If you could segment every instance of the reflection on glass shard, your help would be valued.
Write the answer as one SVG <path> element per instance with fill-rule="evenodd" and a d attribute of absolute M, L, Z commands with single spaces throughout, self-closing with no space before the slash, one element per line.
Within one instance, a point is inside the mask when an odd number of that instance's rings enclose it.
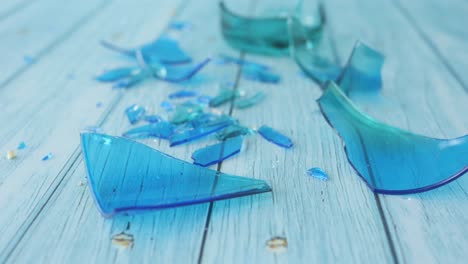
<path fill-rule="evenodd" d="M 251 96 L 252 97 L 241 97 L 237 99 L 236 98 L 235 104 L 236 108 L 242 109 L 250 107 L 255 105 L 262 101 L 266 96 L 266 94 L 264 92 L 260 91 Z"/>
<path fill-rule="evenodd" d="M 126 109 L 125 112 L 131 124 L 134 124 L 144 118 L 146 110 L 145 109 L 145 108 L 137 104 L 133 104 Z"/>
<path fill-rule="evenodd" d="M 221 89 L 217 95 L 210 100 L 209 105 L 211 107 L 217 107 L 232 100 L 233 99 L 239 96 L 239 94 L 236 90 L 227 88 L 221 88 Z"/>
<path fill-rule="evenodd" d="M 177 99 L 182 98 L 193 97 L 197 95 L 197 92 L 189 90 L 182 90 L 169 94 L 169 99 Z"/>
<path fill-rule="evenodd" d="M 207 166 L 218 163 L 231 157 L 240 152 L 242 146 L 243 138 L 241 137 L 235 137 L 214 145 L 208 146 L 204 148 L 197 150 L 192 154 L 192 158 L 195 164 L 206 167 Z"/>
<path fill-rule="evenodd" d="M 292 141 L 289 138 L 270 127 L 263 125 L 258 129 L 258 133 L 264 138 L 268 141 L 269 141 L 279 146 L 286 148 L 291 148 L 293 145 Z"/>
<path fill-rule="evenodd" d="M 468 171 L 468 135 L 453 139 L 435 139 L 411 133 L 382 123 L 361 112 L 357 109 L 336 84 L 330 83 L 318 101 L 321 111 L 329 123 L 341 137 L 345 146 L 345 151 L 351 164 L 356 171 L 372 190 L 378 193 L 393 194 L 406 194 L 427 191 L 438 187 L 454 180 Z"/>
<path fill-rule="evenodd" d="M 174 158 L 142 144 L 122 138 L 99 134 L 89 133 L 82 133 L 81 138 L 82 149 L 87 170 L 89 183 L 95 202 L 103 216 L 108 217 L 118 214 L 126 214 L 194 204 L 255 194 L 272 191 L 270 187 L 262 180 L 253 179 L 230 175 L 205 168 Z"/>
<path fill-rule="evenodd" d="M 144 60 L 148 63 L 156 62 L 157 63 L 170 64 L 174 64 L 187 63 L 191 62 L 191 57 L 182 50 L 179 45 L 175 40 L 165 37 L 161 37 L 155 41 L 144 45 L 140 47 L 132 49 L 128 49 L 119 47 L 111 43 L 105 41 L 101 41 L 101 44 L 105 47 L 131 57 L 136 58 L 138 50 L 140 50 L 143 56 Z"/>
<path fill-rule="evenodd" d="M 308 170 L 307 169 L 307 173 L 308 175 L 313 177 L 324 181 L 328 180 L 328 175 L 320 168 L 315 167 Z"/>
<path fill-rule="evenodd" d="M 256 67 L 253 67 L 247 66 L 242 68 L 242 76 L 247 79 L 250 80 L 266 83 L 277 83 L 280 81 L 281 77 L 277 74 L 267 69 L 260 69 Z"/>
<path fill-rule="evenodd" d="M 26 146 L 25 142 L 20 142 L 18 145 L 17 149 L 20 150 L 27 148 L 26 147 Z"/>
<path fill-rule="evenodd" d="M 46 161 L 52 158 L 53 156 L 54 155 L 50 152 L 46 154 L 42 159 L 42 161 Z"/>
<path fill-rule="evenodd" d="M 223 116 L 218 119 L 210 122 L 205 123 L 204 125 L 200 126 L 177 133 L 171 136 L 170 141 L 170 147 L 193 141 L 194 140 L 199 139 L 225 128 L 230 125 L 234 124 L 237 121 L 227 116 Z"/>
<path fill-rule="evenodd" d="M 142 139 L 150 137 L 154 137 L 158 138 L 167 139 L 171 137 L 175 130 L 175 125 L 165 121 L 159 121 L 161 122 L 149 124 L 131 129 L 123 134 L 124 138 L 125 137 L 136 139 Z"/>
<path fill-rule="evenodd" d="M 288 20 L 295 20 L 307 34 L 305 39 L 308 40 L 316 39 L 321 33 L 324 22 L 324 17 L 320 7 L 310 12 L 315 12 L 314 23 L 309 23 L 299 16 L 298 12 L 302 10 L 302 0 L 300 4 L 286 16 L 276 16 L 261 18 L 255 18 L 245 17 L 235 14 L 226 8 L 223 2 L 220 3 L 221 15 L 221 24 L 223 36 L 228 43 L 233 47 L 246 52 L 257 53 L 268 55 L 289 55 L 290 40 L 288 33 Z"/>
<path fill-rule="evenodd" d="M 224 129 L 216 133 L 216 138 L 221 141 L 225 140 L 229 138 L 241 136 L 254 134 L 255 132 L 251 129 L 247 127 L 236 124 L 232 125 L 231 125 Z"/>

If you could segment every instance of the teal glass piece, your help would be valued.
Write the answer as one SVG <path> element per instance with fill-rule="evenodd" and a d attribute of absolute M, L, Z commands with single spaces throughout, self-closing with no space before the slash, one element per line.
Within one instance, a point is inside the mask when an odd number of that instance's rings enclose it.
<path fill-rule="evenodd" d="M 208 106 L 210 101 L 211 101 L 212 97 L 205 95 L 199 95 L 201 96 L 197 97 L 197 102 L 201 104 L 202 105 Z"/>
<path fill-rule="evenodd" d="M 303 8 L 303 1 L 301 1 L 295 10 L 291 10 L 286 16 L 282 15 L 267 17 L 254 18 L 238 15 L 228 9 L 222 1 L 220 4 L 222 33 L 225 40 L 233 47 L 242 51 L 267 55 L 289 55 L 290 41 L 288 31 L 288 20 L 294 20 L 301 25 L 305 33 L 307 33 L 306 38 L 310 40 L 315 39 L 321 34 L 324 21 L 323 13 L 320 8 L 315 10 L 313 23 L 309 23 L 300 16 Z"/>
<path fill-rule="evenodd" d="M 124 55 L 136 58 L 138 49 L 140 50 L 143 56 L 144 60 L 148 63 L 156 62 L 166 64 L 174 64 L 187 63 L 191 62 L 191 57 L 182 50 L 179 45 L 176 41 L 167 37 L 162 37 L 150 43 L 142 45 L 141 47 L 133 48 L 123 48 L 111 43 L 105 41 L 101 41 L 101 44 L 105 47 L 118 52 Z"/>
<path fill-rule="evenodd" d="M 266 95 L 264 92 L 260 91 L 249 97 L 241 97 L 237 99 L 236 98 L 235 104 L 234 102 L 236 108 L 242 109 L 247 108 L 253 106 L 257 104 L 265 99 Z"/>
<path fill-rule="evenodd" d="M 140 70 L 139 69 L 135 67 L 121 67 L 123 68 L 118 68 L 107 71 L 96 77 L 96 80 L 103 82 L 112 82 L 127 78 L 133 74 Z"/>
<path fill-rule="evenodd" d="M 156 123 L 160 122 L 164 120 L 160 115 L 145 115 L 143 119 L 147 122 L 152 123 Z"/>
<path fill-rule="evenodd" d="M 239 96 L 239 94 L 235 89 L 223 88 L 222 88 L 217 95 L 210 100 L 209 105 L 211 107 L 217 107 L 222 105 L 230 101 Z"/>
<path fill-rule="evenodd" d="M 53 155 L 51 152 L 47 153 L 42 159 L 42 161 L 46 161 L 52 159 Z"/>
<path fill-rule="evenodd" d="M 241 137 L 236 137 L 227 140 L 223 142 L 213 145 L 208 146 L 201 149 L 196 150 L 192 155 L 192 159 L 194 160 L 194 164 L 206 167 L 207 166 L 219 163 L 231 157 L 240 152 L 242 146 L 243 138 Z"/>
<path fill-rule="evenodd" d="M 81 133 L 81 146 L 88 176 L 89 185 L 96 205 L 104 217 L 111 217 L 115 215 L 125 215 L 181 206 L 209 202 L 272 191 L 270 187 L 265 181 L 231 175 L 201 167 L 175 158 L 142 144 L 124 138 L 92 133 Z"/>
<path fill-rule="evenodd" d="M 169 99 L 174 99 L 187 98 L 197 96 L 198 93 L 196 91 L 188 90 L 179 90 L 179 91 L 169 94 Z"/>
<path fill-rule="evenodd" d="M 178 133 L 173 134 L 170 138 L 170 147 L 175 146 L 197 140 L 221 130 L 235 123 L 235 120 L 227 116 L 223 116 L 218 119 L 213 121 L 212 121 L 191 129 L 187 129 Z"/>
<path fill-rule="evenodd" d="M 281 78 L 278 74 L 274 73 L 272 70 L 257 68 L 259 67 L 245 66 L 243 67 L 242 68 L 242 75 L 245 79 L 266 83 L 276 83 L 280 82 Z"/>
<path fill-rule="evenodd" d="M 223 141 L 230 138 L 241 136 L 250 135 L 255 133 L 253 130 L 247 127 L 239 125 L 240 124 L 233 124 L 220 131 L 216 133 L 216 138 L 221 141 Z"/>
<path fill-rule="evenodd" d="M 265 139 L 279 146 L 286 148 L 291 148 L 293 145 L 292 140 L 286 136 L 277 131 L 270 127 L 265 125 L 263 125 L 258 129 L 258 133 Z"/>
<path fill-rule="evenodd" d="M 128 119 L 131 124 L 134 124 L 139 121 L 143 119 L 145 115 L 146 111 L 147 110 L 143 107 L 137 104 L 134 104 L 125 109 L 125 114 L 126 114 Z"/>
<path fill-rule="evenodd" d="M 248 60 L 237 58 L 230 56 L 221 54 L 218 58 L 217 61 L 218 64 L 236 64 L 245 67 L 255 68 L 264 70 L 268 70 L 272 69 L 269 66 Z"/>
<path fill-rule="evenodd" d="M 19 143 L 17 149 L 20 150 L 24 149 L 28 146 L 24 143 L 26 142 L 23 142 L 23 141 Z"/>
<path fill-rule="evenodd" d="M 328 180 L 328 176 L 325 171 L 324 171 L 320 168 L 315 167 L 310 169 L 306 171 L 308 175 L 321 180 L 326 181 Z"/>
<path fill-rule="evenodd" d="M 176 126 L 171 123 L 164 121 L 159 122 L 150 124 L 134 128 L 127 131 L 122 135 L 125 137 L 135 139 L 143 139 L 151 137 L 159 138 L 164 139 L 169 139 L 173 134 L 176 128 Z"/>
<path fill-rule="evenodd" d="M 431 138 L 405 131 L 401 129 L 384 124 L 363 113 L 352 103 L 335 83 L 331 82 L 318 101 L 321 110 L 326 119 L 342 139 L 349 162 L 358 174 L 374 192 L 388 194 L 406 194 L 427 191 L 438 187 L 454 180 L 468 171 L 468 135 L 452 139 L 439 139 Z"/>
<path fill-rule="evenodd" d="M 181 124 L 186 122 L 192 120 L 202 113 L 203 109 L 200 105 L 192 103 L 193 102 L 189 102 L 179 105 L 177 105 L 171 117 L 170 118 L 170 122 L 174 123 L 175 124 Z"/>

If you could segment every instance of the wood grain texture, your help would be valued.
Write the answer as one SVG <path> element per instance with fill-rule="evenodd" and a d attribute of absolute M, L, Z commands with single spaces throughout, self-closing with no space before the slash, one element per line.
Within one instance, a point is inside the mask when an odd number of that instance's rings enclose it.
<path fill-rule="evenodd" d="M 123 262 L 152 263 L 156 262 L 167 263 L 197 263 L 208 208 L 208 204 L 165 210 L 139 216 L 121 217 L 109 220 L 103 219 L 96 209 L 86 186 L 78 186 L 79 181 L 84 181 L 85 171 L 80 157 L 77 162 L 71 165 L 63 181 L 12 253 L 9 261 L 14 262 L 28 262 L 34 259 L 46 262 L 76 262 L 83 261 L 97 263 Z M 214 11 L 195 8 L 201 3 L 193 1 L 183 7 L 176 19 L 193 23 L 193 32 L 168 32 L 174 37 L 178 38 L 182 46 L 199 61 L 207 56 L 214 55 L 226 48 L 218 32 L 218 18 L 213 16 L 207 24 L 206 18 Z M 137 103 L 148 106 L 157 113 L 163 111 L 158 104 L 171 93 L 182 87 L 152 80 L 136 88 L 126 91 L 103 122 L 103 128 L 107 133 L 119 135 L 131 127 L 123 112 L 130 104 Z M 238 67 L 209 65 L 197 78 L 183 85 L 186 89 L 195 89 L 213 96 L 217 91 L 219 82 L 234 81 Z M 170 148 L 166 141 L 158 141 L 146 140 L 145 143 L 176 157 L 189 161 L 191 153 L 195 150 L 214 141 L 203 141 L 177 147 Z M 145 15 L 153 9 L 148 7 L 144 10 L 135 8 L 133 18 L 140 17 L 146 20 L 140 24 L 140 34 L 153 39 L 151 28 L 157 23 L 162 25 L 161 17 L 157 15 Z M 135 235 L 135 244 L 131 250 L 120 250 L 111 244 L 111 236 L 124 231 Z M 32 251 L 29 249 L 37 247 L 39 239 L 51 250 L 44 252 Z M 107 52 L 94 45 L 94 52 L 88 55 L 93 56 Z M 92 87 L 109 91 L 109 85 L 95 84 Z M 88 101 L 96 102 L 96 95 L 87 94 Z M 206 1 L 206 5 L 216 8 L 216 1 Z M 160 11 L 170 13 L 167 8 Z M 108 27 L 103 32 L 109 31 Z M 129 28 L 122 31 L 130 31 Z"/>
<path fill-rule="evenodd" d="M 0 6 L 0 21 L 1 21 L 11 16 L 25 8 L 30 4 L 31 4 L 35 1 L 23 0 L 4 0 Z"/>
<path fill-rule="evenodd" d="M 2 211 L 0 246 L 0 257 L 6 257 L 21 239 L 67 174 L 77 161 L 79 153 L 79 131 L 86 126 L 102 122 L 107 113 L 111 111 L 117 101 L 121 98 L 122 94 L 96 82 L 92 77 L 106 67 L 128 64 L 128 61 L 111 52 L 100 47 L 98 43 L 99 39 L 109 39 L 127 45 L 136 45 L 155 37 L 165 28 L 166 24 L 159 21 L 167 21 L 172 15 L 179 2 L 168 2 L 163 5 L 145 1 L 142 6 L 135 6 L 132 1 L 118 1 L 102 12 L 94 19 L 87 22 L 79 32 L 59 45 L 45 58 L 36 64 L 33 71 L 28 71 L 0 91 L 2 109 L 1 122 L 10 124 L 1 130 L 1 146 L 2 150 L 15 148 L 19 141 L 25 141 L 28 146 L 24 151 L 18 152 L 18 157 L 12 162 L 0 159 L 0 207 Z M 41 161 L 41 157 L 49 152 L 53 152 L 54 158 L 45 162 Z M 102 101 L 105 107 L 96 108 L 97 101 Z M 114 19 L 117 13 L 120 17 L 120 22 L 116 23 Z M 134 15 L 128 10 L 135 10 L 140 15 Z M 68 121 L 63 123 L 56 120 Z"/>
<path fill-rule="evenodd" d="M 468 29 L 465 25 L 467 20 L 466 15 L 468 12 L 468 2 L 459 0 L 454 0 L 442 2 L 440 1 L 409 1 L 393 0 L 396 6 L 421 37 L 426 41 L 428 45 L 453 74 L 462 84 L 462 85 L 468 93 L 468 78 L 465 71 L 468 67 L 468 53 L 467 49 Z"/>
<path fill-rule="evenodd" d="M 0 49 L 4 51 L 2 58 L 3 62 L 0 65 L 0 89 L 16 77 L 31 67 L 52 49 L 56 44 L 61 42 L 72 34 L 98 11 L 110 2 L 106 0 L 100 1 L 94 1 L 90 0 L 69 2 L 54 0 L 44 0 L 42 1 L 35 1 L 20 11 L 7 18 L 0 23 Z"/>
<path fill-rule="evenodd" d="M 363 0 L 361 1 L 326 1 L 331 29 L 334 33 L 334 41 L 341 61 L 345 60 L 355 40 L 359 38 L 384 53 L 386 57 L 383 74 L 384 80 L 383 95 L 378 104 L 355 100 L 362 109 L 379 120 L 424 135 L 443 138 L 450 138 L 466 134 L 468 127 L 466 117 L 468 96 L 460 84 L 440 59 L 409 23 L 396 7 L 389 4 Z M 404 196 L 378 196 L 390 230 L 392 241 L 396 249 L 399 262 L 406 263 L 463 263 L 467 256 L 466 250 L 468 243 L 466 236 L 468 219 L 466 213 L 468 206 L 466 189 L 468 185 L 468 180 L 465 176 L 447 185 L 426 193 Z M 344 9 L 348 12 L 338 11 Z M 397 174 L 399 168 L 395 168 Z"/>

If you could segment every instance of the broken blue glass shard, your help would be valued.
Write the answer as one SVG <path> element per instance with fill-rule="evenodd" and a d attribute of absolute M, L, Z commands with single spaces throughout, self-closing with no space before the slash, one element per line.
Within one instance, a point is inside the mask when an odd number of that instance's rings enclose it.
<path fill-rule="evenodd" d="M 245 16 L 241 16 L 227 9 L 224 3 L 220 1 L 221 17 L 221 24 L 223 37 L 231 46 L 246 52 L 256 53 L 268 55 L 289 55 L 289 48 L 291 44 L 288 33 L 288 21 L 293 20 L 297 21 L 303 31 L 307 33 L 306 38 L 308 40 L 316 39 L 320 36 L 325 19 L 321 7 L 316 5 L 314 6 L 314 10 L 304 10 L 303 1 L 299 1 L 298 5 L 290 10 L 283 10 L 287 13 L 286 15 L 278 14 L 274 14 L 270 17 L 264 17 L 254 18 Z M 300 12 L 307 14 L 306 18 L 300 14 Z"/>
<path fill-rule="evenodd" d="M 96 77 L 96 80 L 103 82 L 112 82 L 117 81 L 121 79 L 127 78 L 133 74 L 138 74 L 136 73 L 140 70 L 136 67 L 121 67 L 123 68 L 118 68 L 109 70 Z"/>
<path fill-rule="evenodd" d="M 144 118 L 146 111 L 147 110 L 143 107 L 137 104 L 133 104 L 126 109 L 125 112 L 131 124 L 134 124 Z"/>
<path fill-rule="evenodd" d="M 221 88 L 218 94 L 210 100 L 209 105 L 211 107 L 217 107 L 230 101 L 239 96 L 239 93 L 234 89 L 225 88 Z"/>
<path fill-rule="evenodd" d="M 279 146 L 286 148 L 291 148 L 293 145 L 291 139 L 277 131 L 270 127 L 265 125 L 263 125 L 258 129 L 258 133 L 264 138 L 268 141 L 269 141 Z"/>
<path fill-rule="evenodd" d="M 196 91 L 188 90 L 182 90 L 169 94 L 169 99 L 174 99 L 187 98 L 196 96 L 198 93 Z"/>
<path fill-rule="evenodd" d="M 165 65 L 161 74 L 161 69 L 160 65 L 156 65 L 153 63 L 148 64 L 153 73 L 153 76 L 159 79 L 169 82 L 174 82 L 176 83 L 185 81 L 190 79 L 209 63 L 211 59 L 208 58 L 197 64 L 172 65 Z"/>
<path fill-rule="evenodd" d="M 201 104 L 206 106 L 209 105 L 210 100 L 211 102 L 212 97 L 205 95 L 199 95 L 201 96 L 197 97 L 197 102 Z"/>
<path fill-rule="evenodd" d="M 190 23 L 185 21 L 171 21 L 169 24 L 169 29 L 182 31 L 185 30 L 191 29 L 194 26 Z"/>
<path fill-rule="evenodd" d="M 42 161 L 46 161 L 51 159 L 53 156 L 54 155 L 50 152 L 46 154 L 42 159 Z"/>
<path fill-rule="evenodd" d="M 18 145 L 17 149 L 20 150 L 27 148 L 26 147 L 26 146 L 25 142 L 20 142 Z"/>
<path fill-rule="evenodd" d="M 235 64 L 248 67 L 260 69 L 265 70 L 269 70 L 270 68 L 269 66 L 255 62 L 252 61 L 234 57 L 226 55 L 219 55 L 217 62 L 219 64 Z"/>
<path fill-rule="evenodd" d="M 174 110 L 176 106 L 172 102 L 168 101 L 167 102 L 166 100 L 161 102 L 161 107 L 168 112 Z"/>
<path fill-rule="evenodd" d="M 240 152 L 242 146 L 243 138 L 241 137 L 236 137 L 227 140 L 223 142 L 213 145 L 208 146 L 201 149 L 196 150 L 192 155 L 192 159 L 194 160 L 194 164 L 206 167 L 207 166 L 215 164 L 225 160 L 231 157 Z"/>
<path fill-rule="evenodd" d="M 262 101 L 263 101 L 266 96 L 266 95 L 264 92 L 260 91 L 251 96 L 246 96 L 236 99 L 235 103 L 235 107 L 241 109 L 247 108 L 255 105 Z"/>
<path fill-rule="evenodd" d="M 384 124 L 363 113 L 352 103 L 335 83 L 331 82 L 318 101 L 321 111 L 326 119 L 342 139 L 349 162 L 358 174 L 374 192 L 388 194 L 406 194 L 427 191 L 439 187 L 456 179 L 468 171 L 468 135 L 452 139 L 435 139 L 405 131 L 401 129 Z"/>
<path fill-rule="evenodd" d="M 321 180 L 326 181 L 328 180 L 328 176 L 325 171 L 324 172 L 321 168 L 315 167 L 308 170 L 307 169 L 307 173 L 308 175 Z"/>
<path fill-rule="evenodd" d="M 216 133 L 216 138 L 221 141 L 231 138 L 241 136 L 250 135 L 255 133 L 253 130 L 247 127 L 237 124 L 233 124 L 220 131 Z"/>
<path fill-rule="evenodd" d="M 212 134 L 225 128 L 230 125 L 234 124 L 236 121 L 232 118 L 228 116 L 221 116 L 216 120 L 212 121 L 191 129 L 187 129 L 178 133 L 173 134 L 170 138 L 170 145 L 171 147 L 190 142 L 195 140 L 200 139 L 208 135 Z"/>
<path fill-rule="evenodd" d="M 150 72 L 146 70 L 142 69 L 136 69 L 128 76 L 122 79 L 121 79 L 113 85 L 113 88 L 129 88 L 143 81 L 149 77 L 150 76 Z"/>
<path fill-rule="evenodd" d="M 174 123 L 175 124 L 181 124 L 191 120 L 198 116 L 198 115 L 202 113 L 203 109 L 200 105 L 190 102 L 186 102 L 184 103 L 176 106 L 175 110 L 170 118 L 170 122 Z"/>
<path fill-rule="evenodd" d="M 110 217 L 116 215 L 138 213 L 154 210 L 214 201 L 272 191 L 267 183 L 261 180 L 230 175 L 198 166 L 175 158 L 160 152 L 143 144 L 123 138 L 91 133 L 82 133 L 81 142 L 83 154 L 87 171 L 89 184 L 97 207 L 104 217 Z"/>
<path fill-rule="evenodd" d="M 266 83 L 276 83 L 280 82 L 281 78 L 279 75 L 270 70 L 257 68 L 258 67 L 244 66 L 246 67 L 242 67 L 242 75 L 245 79 Z"/>
<path fill-rule="evenodd" d="M 105 47 L 118 52 L 124 55 L 136 58 L 137 50 L 141 50 L 144 60 L 148 63 L 156 62 L 157 63 L 170 64 L 174 64 L 187 63 L 191 62 L 191 57 L 182 50 L 179 45 L 176 41 L 167 37 L 162 37 L 152 42 L 133 49 L 123 48 L 113 44 L 105 41 L 101 41 L 101 44 Z"/>
<path fill-rule="evenodd" d="M 146 115 L 145 117 L 144 115 L 144 120 L 150 123 L 156 123 L 160 122 L 164 120 L 160 115 Z"/>
<path fill-rule="evenodd" d="M 149 124 L 131 129 L 123 134 L 124 137 L 135 139 L 143 139 L 151 137 L 166 139 L 169 139 L 173 134 L 176 128 L 176 126 L 169 122 L 161 121 L 161 122 Z"/>

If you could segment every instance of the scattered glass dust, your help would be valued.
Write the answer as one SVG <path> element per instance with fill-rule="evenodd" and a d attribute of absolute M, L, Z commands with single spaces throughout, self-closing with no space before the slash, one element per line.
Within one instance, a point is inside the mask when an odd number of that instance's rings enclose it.
<path fill-rule="evenodd" d="M 6 157 L 8 160 L 12 160 L 16 158 L 16 154 L 15 154 L 14 150 L 8 150 L 6 156 Z"/>
<path fill-rule="evenodd" d="M 307 173 L 308 175 L 321 180 L 323 181 L 327 181 L 328 180 L 328 176 L 325 171 L 324 172 L 321 168 L 315 167 L 308 170 L 307 169 Z"/>
<path fill-rule="evenodd" d="M 124 232 L 117 234 L 112 237 L 112 243 L 113 245 L 123 249 L 128 249 L 133 247 L 134 243 L 134 237 L 132 234 L 128 234 Z"/>
<path fill-rule="evenodd" d="M 50 152 L 46 154 L 42 159 L 42 161 L 46 161 L 51 159 L 53 156 L 54 155 Z"/>
<path fill-rule="evenodd" d="M 277 145 L 286 148 L 291 148 L 293 145 L 291 139 L 270 127 L 265 125 L 262 125 L 258 130 L 258 132 L 264 139 Z"/>
<path fill-rule="evenodd" d="M 19 143 L 17 149 L 20 150 L 27 148 L 26 147 L 25 141 L 24 143 L 23 141 Z"/>
<path fill-rule="evenodd" d="M 286 251 L 288 247 L 288 243 L 286 238 L 277 236 L 278 237 L 274 237 L 267 241 L 266 242 L 266 249 L 272 252 L 277 253 L 281 253 Z"/>

